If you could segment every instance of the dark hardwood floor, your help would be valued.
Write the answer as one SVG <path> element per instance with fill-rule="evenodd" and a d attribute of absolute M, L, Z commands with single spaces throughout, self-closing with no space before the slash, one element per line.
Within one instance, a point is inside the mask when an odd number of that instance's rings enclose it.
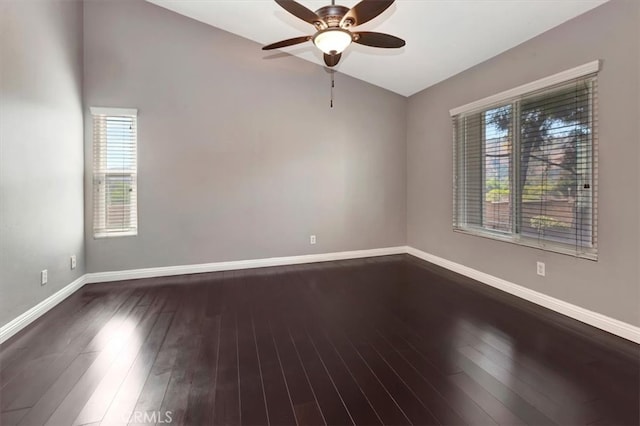
<path fill-rule="evenodd" d="M 88 285 L 0 347 L 1 425 L 187 424 L 300 425 L 400 425 L 589 424 L 598 425 L 639 424 L 639 346 L 407 256 L 380 258 Z"/>

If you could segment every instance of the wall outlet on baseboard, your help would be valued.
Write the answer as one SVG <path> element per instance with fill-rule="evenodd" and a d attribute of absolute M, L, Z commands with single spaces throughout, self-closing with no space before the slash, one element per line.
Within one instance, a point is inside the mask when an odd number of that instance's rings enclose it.
<path fill-rule="evenodd" d="M 310 238 L 310 244 L 312 245 L 316 244 L 316 235 L 311 235 Z"/>
<path fill-rule="evenodd" d="M 70 266 L 71 270 L 77 269 L 76 268 L 77 264 L 77 260 L 76 255 L 71 255 L 70 258 Z"/>
<path fill-rule="evenodd" d="M 537 275 L 541 276 L 545 276 L 546 270 L 545 263 L 543 262 L 537 262 Z"/>
<path fill-rule="evenodd" d="M 41 285 L 45 285 L 48 281 L 48 269 L 47 271 L 46 269 L 41 271 Z"/>

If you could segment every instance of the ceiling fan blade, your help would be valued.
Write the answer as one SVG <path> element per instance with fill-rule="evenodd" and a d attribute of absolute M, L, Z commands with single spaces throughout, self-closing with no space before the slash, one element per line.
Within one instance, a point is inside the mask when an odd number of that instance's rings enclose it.
<path fill-rule="evenodd" d="M 262 50 L 271 50 L 303 43 L 310 40 L 313 37 L 309 36 L 301 36 L 303 37 L 298 37 L 281 41 L 262 47 Z"/>
<path fill-rule="evenodd" d="M 379 15 L 392 5 L 395 0 L 363 0 L 348 11 L 340 23 L 340 27 L 348 21 L 351 22 L 350 26 L 355 26 L 363 24 L 373 19 Z"/>
<path fill-rule="evenodd" d="M 358 32 L 354 34 L 354 42 L 357 43 L 368 46 L 382 48 L 399 48 L 404 46 L 407 44 L 404 40 L 394 36 L 382 33 L 374 32 Z"/>
<path fill-rule="evenodd" d="M 319 22 L 322 22 L 322 19 L 314 12 L 302 5 L 293 0 L 275 0 L 277 4 L 278 4 L 288 12 L 302 20 L 314 25 Z"/>
<path fill-rule="evenodd" d="M 326 65 L 331 68 L 332 67 L 336 66 L 339 62 L 341 58 L 341 53 L 338 53 L 334 55 L 324 54 L 324 60 Z"/>

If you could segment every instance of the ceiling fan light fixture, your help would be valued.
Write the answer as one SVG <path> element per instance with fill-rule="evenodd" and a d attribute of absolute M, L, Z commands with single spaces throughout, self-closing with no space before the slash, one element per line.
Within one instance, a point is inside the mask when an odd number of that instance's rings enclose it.
<path fill-rule="evenodd" d="M 353 40 L 353 36 L 349 31 L 338 28 L 331 28 L 317 32 L 313 38 L 313 42 L 320 50 L 326 54 L 333 55 L 341 53 L 350 45 Z"/>

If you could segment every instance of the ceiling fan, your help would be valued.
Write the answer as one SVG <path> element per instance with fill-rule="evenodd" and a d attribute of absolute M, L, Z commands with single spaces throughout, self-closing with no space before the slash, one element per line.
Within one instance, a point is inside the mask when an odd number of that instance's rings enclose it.
<path fill-rule="evenodd" d="M 396 0 L 363 0 L 350 9 L 344 6 L 338 5 L 332 0 L 331 5 L 325 6 L 314 12 L 293 0 L 275 0 L 279 5 L 293 15 L 311 24 L 317 29 L 314 35 L 292 38 L 264 46 L 261 50 L 271 50 L 303 43 L 311 40 L 324 54 L 324 62 L 329 67 L 335 67 L 339 62 L 343 51 L 353 42 L 368 46 L 382 48 L 399 48 L 405 46 L 405 41 L 395 36 L 376 32 L 352 32 L 351 28 L 365 23 L 375 18 L 391 6 Z"/>

